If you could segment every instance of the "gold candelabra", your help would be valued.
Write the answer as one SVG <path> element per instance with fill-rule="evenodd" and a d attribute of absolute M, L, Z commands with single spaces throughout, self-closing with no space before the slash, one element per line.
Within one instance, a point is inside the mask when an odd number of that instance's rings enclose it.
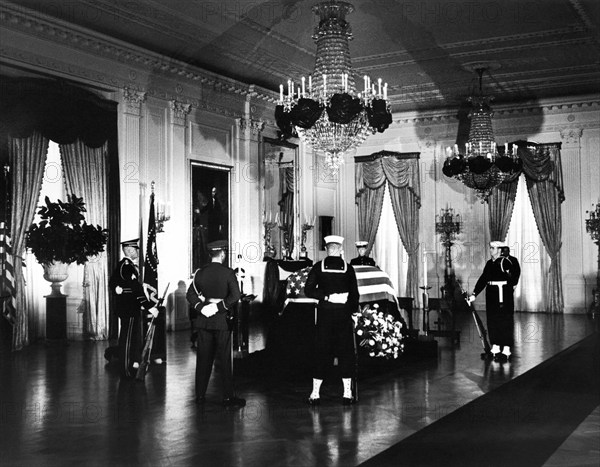
<path fill-rule="evenodd" d="M 307 232 L 313 229 L 315 221 L 313 217 L 313 220 L 311 224 L 307 219 L 302 225 L 301 228 L 301 243 L 300 258 L 306 258 L 307 256 L 307 250 L 305 245 L 307 237 Z"/>
<path fill-rule="evenodd" d="M 461 231 L 462 224 L 460 214 L 454 212 L 453 208 L 447 207 L 441 210 L 439 215 L 436 215 L 436 220 L 435 225 L 436 229 L 436 233 L 441 235 L 442 243 L 445 248 L 445 259 L 444 282 L 443 292 L 446 299 L 453 300 L 454 292 L 454 274 L 452 265 L 451 248 L 456 237 Z"/>
<path fill-rule="evenodd" d="M 273 221 L 269 219 L 263 220 L 264 232 L 264 255 L 273 258 L 276 256 L 275 250 L 271 243 L 271 230 L 278 225 L 278 221 Z"/>
<path fill-rule="evenodd" d="M 592 205 L 592 211 L 585 211 L 590 216 L 586 220 L 586 230 L 598 247 L 598 259 L 596 281 L 596 286 L 593 290 L 593 302 L 589 311 L 595 315 L 600 313 L 600 201 L 597 205 Z"/>

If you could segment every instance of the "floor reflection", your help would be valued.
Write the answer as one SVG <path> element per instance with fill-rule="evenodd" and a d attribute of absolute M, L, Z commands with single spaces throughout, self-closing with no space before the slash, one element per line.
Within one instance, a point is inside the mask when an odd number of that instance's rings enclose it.
<path fill-rule="evenodd" d="M 144 382 L 123 381 L 102 357 L 106 344 L 101 342 L 73 342 L 67 347 L 58 348 L 34 345 L 21 352 L 0 355 L 0 389 L 1 403 L 0 454 L 4 465 L 62 465 L 78 463 L 89 465 L 192 465 L 263 466 L 316 465 L 321 466 L 356 465 L 469 402 L 520 375 L 593 332 L 598 324 L 581 315 L 517 314 L 515 318 L 515 347 L 513 361 L 507 365 L 480 359 L 481 345 L 471 315 L 458 316 L 458 325 L 462 331 L 460 346 L 453 345 L 448 339 L 438 338 L 438 359 L 402 359 L 392 371 L 360 381 L 360 403 L 352 408 L 341 406 L 341 385 L 339 381 L 326 382 L 323 387 L 321 407 L 314 409 L 305 405 L 312 381 L 274 382 L 252 377 L 237 378 L 238 392 L 249 400 L 244 410 L 225 410 L 220 405 L 219 389 L 214 380 L 210 385 L 206 405 L 198 406 L 193 402 L 194 388 L 195 353 L 190 350 L 187 331 L 168 334 L 168 364 L 153 367 Z"/>

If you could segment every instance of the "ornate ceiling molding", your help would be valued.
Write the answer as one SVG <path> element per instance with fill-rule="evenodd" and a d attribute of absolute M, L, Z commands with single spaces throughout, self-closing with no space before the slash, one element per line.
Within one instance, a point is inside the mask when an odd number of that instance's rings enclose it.
<path fill-rule="evenodd" d="M 562 39 L 547 42 L 551 45 L 568 45 L 573 39 L 566 39 L 565 37 L 570 34 L 585 32 L 585 28 L 581 26 L 574 26 L 570 27 L 547 30 L 530 33 L 516 34 L 497 37 L 485 38 L 469 41 L 463 41 L 446 44 L 437 44 L 433 47 L 414 48 L 409 51 L 404 50 L 396 52 L 392 52 L 359 57 L 353 58 L 353 63 L 358 64 L 362 62 L 384 60 L 388 63 L 407 65 L 417 63 L 412 59 L 402 60 L 394 62 L 390 61 L 396 57 L 410 56 L 410 53 L 418 52 L 423 53 L 442 50 L 449 51 L 452 56 L 455 56 L 450 52 L 455 49 L 473 48 L 480 53 L 497 50 L 516 50 L 520 50 L 524 47 L 522 44 L 531 39 L 537 39 L 547 37 L 557 37 Z M 516 43 L 512 46 L 497 48 L 485 49 L 481 46 L 514 41 Z M 365 65 L 364 69 L 370 68 Z"/>
<path fill-rule="evenodd" d="M 152 73 L 160 72 L 165 75 L 216 87 L 223 91 L 244 95 L 248 92 L 248 85 L 189 65 L 183 62 L 163 56 L 106 36 L 46 16 L 31 10 L 3 3 L 0 7 L 0 24 L 7 28 L 38 37 L 44 40 L 65 45 L 96 57 L 101 57 L 121 62 L 133 67 Z M 275 102 L 277 98 L 276 93 L 262 88 L 255 89 L 253 97 L 270 102 Z"/>

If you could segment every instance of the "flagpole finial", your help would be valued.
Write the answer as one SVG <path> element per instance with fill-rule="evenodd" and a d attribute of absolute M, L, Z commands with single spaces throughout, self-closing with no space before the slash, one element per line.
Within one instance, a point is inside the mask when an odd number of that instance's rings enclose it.
<path fill-rule="evenodd" d="M 155 181 L 152 181 L 151 184 L 151 193 L 154 194 Z"/>

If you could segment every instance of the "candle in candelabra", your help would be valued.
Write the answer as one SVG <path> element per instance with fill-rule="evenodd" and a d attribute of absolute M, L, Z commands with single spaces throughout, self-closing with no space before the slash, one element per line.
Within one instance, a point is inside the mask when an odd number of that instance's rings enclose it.
<path fill-rule="evenodd" d="M 378 78 L 378 97 L 381 97 L 382 95 L 382 79 L 380 78 Z"/>
<path fill-rule="evenodd" d="M 281 84 L 279 85 L 280 91 L 280 100 L 283 104 L 283 85 Z"/>
<path fill-rule="evenodd" d="M 367 89 L 367 75 L 364 75 L 364 92 L 366 95 Z"/>
<path fill-rule="evenodd" d="M 288 80 L 288 97 L 292 98 L 291 97 L 291 80 Z"/>
<path fill-rule="evenodd" d="M 312 75 L 309 75 L 308 85 L 309 89 L 309 95 L 313 94 L 312 93 Z"/>
<path fill-rule="evenodd" d="M 326 89 L 326 78 L 327 80 L 326 74 L 323 74 L 323 87 L 324 97 L 326 97 L 327 90 Z"/>
<path fill-rule="evenodd" d="M 305 97 L 305 78 L 303 75 L 301 79 L 302 83 L 302 97 Z"/>
<path fill-rule="evenodd" d="M 384 99 L 387 100 L 387 91 L 388 85 L 386 82 L 384 85 Z"/>
<path fill-rule="evenodd" d="M 427 264 L 427 255 L 428 254 L 424 253 L 424 264 L 423 279 L 424 287 L 427 287 L 427 275 L 428 271 Z"/>

